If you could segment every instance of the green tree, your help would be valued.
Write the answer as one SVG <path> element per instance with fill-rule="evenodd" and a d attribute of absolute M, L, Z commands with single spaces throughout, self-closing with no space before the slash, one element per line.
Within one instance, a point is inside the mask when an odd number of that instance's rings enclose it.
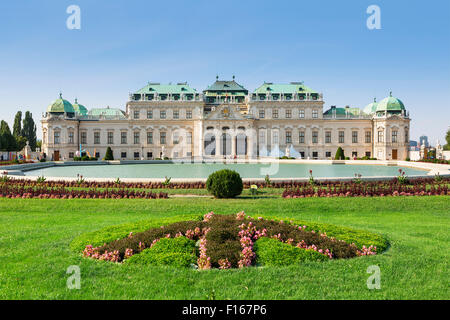
<path fill-rule="evenodd" d="M 446 139 L 445 137 L 447 144 L 443 146 L 444 150 L 450 150 L 450 130 L 449 128 L 446 134 Z"/>
<path fill-rule="evenodd" d="M 13 135 L 11 133 L 9 126 L 6 121 L 2 120 L 0 124 L 0 150 L 5 151 L 15 151 L 16 149 L 16 142 Z"/>
<path fill-rule="evenodd" d="M 343 149 L 340 147 L 339 146 L 336 152 L 335 159 L 336 160 L 345 160 L 345 157 Z"/>
<path fill-rule="evenodd" d="M 32 112 L 31 114 L 28 110 L 25 114 L 25 119 L 24 117 L 23 123 L 22 136 L 24 136 L 29 143 L 30 146 L 32 151 L 35 151 L 36 147 L 37 138 L 36 133 L 36 126 L 32 117 Z"/>
<path fill-rule="evenodd" d="M 18 136 L 14 136 L 15 141 L 16 145 L 16 150 L 19 151 L 20 151 L 26 146 L 27 138 L 20 135 Z"/>
<path fill-rule="evenodd" d="M 111 147 L 108 146 L 108 147 L 105 154 L 104 160 L 114 160 L 113 152 L 112 151 Z"/>
<path fill-rule="evenodd" d="M 15 116 L 13 128 L 13 134 L 15 138 L 22 135 L 22 112 L 20 111 L 18 111 Z"/>

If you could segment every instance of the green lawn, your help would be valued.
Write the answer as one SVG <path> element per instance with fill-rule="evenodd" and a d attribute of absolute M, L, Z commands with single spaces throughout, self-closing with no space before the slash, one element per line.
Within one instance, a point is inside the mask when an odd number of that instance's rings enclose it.
<path fill-rule="evenodd" d="M 204 198 L 180 198 L 153 200 L 114 200 L 108 199 L 74 200 L 0 199 L 0 299 L 207 299 L 214 294 L 217 299 L 450 299 L 449 284 L 450 238 L 450 196 L 427 196 L 421 197 L 338 198 L 317 198 L 295 199 L 270 198 L 223 200 Z M 381 255 L 344 260 L 308 263 L 296 266 L 277 268 L 251 268 L 221 271 L 217 270 L 200 271 L 159 267 L 126 266 L 83 258 L 70 250 L 69 245 L 74 238 L 82 233 L 117 224 L 192 213 L 203 214 L 212 210 L 216 213 L 234 213 L 242 210 L 251 215 L 262 213 L 318 222 L 322 222 L 368 230 L 385 235 L 390 241 L 390 248 Z M 66 289 L 66 269 L 71 265 L 79 265 L 81 269 L 81 290 Z M 365 284 L 369 274 L 365 272 L 369 265 L 378 265 L 381 270 L 381 290 L 369 290 Z"/>

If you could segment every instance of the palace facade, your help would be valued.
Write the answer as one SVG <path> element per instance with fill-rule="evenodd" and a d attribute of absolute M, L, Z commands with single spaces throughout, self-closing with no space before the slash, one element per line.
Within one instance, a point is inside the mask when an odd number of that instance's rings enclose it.
<path fill-rule="evenodd" d="M 300 82 L 292 82 L 288 84 L 265 83 L 251 93 L 234 79 L 230 81 L 218 80 L 200 93 L 185 83 L 167 84 L 149 83 L 141 89 L 130 94 L 124 110 L 109 107 L 88 109 L 75 100 L 73 104 L 61 97 L 49 105 L 41 121 L 43 134 L 42 150 L 49 160 L 69 160 L 84 154 L 103 159 L 108 145 L 113 150 L 114 159 L 157 159 L 161 158 L 180 159 L 235 158 L 252 159 L 262 157 L 291 157 L 307 159 L 329 159 L 334 157 L 338 147 L 342 148 L 346 156 L 352 158 L 368 157 L 383 160 L 405 160 L 408 156 L 410 119 L 403 103 L 391 94 L 379 102 L 371 102 L 364 109 L 332 106 L 324 111 L 323 95 Z"/>

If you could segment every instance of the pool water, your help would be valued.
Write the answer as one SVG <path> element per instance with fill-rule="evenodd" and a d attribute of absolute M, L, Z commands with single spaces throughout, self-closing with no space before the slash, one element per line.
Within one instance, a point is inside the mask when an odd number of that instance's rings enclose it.
<path fill-rule="evenodd" d="M 166 177 L 177 178 L 206 178 L 213 172 L 222 169 L 230 169 L 239 172 L 242 178 L 264 178 L 268 173 L 271 178 L 305 178 L 309 177 L 309 170 L 313 170 L 313 177 L 354 177 L 356 172 L 364 177 L 379 176 L 397 176 L 400 168 L 404 170 L 407 176 L 421 175 L 425 175 L 427 171 L 416 169 L 394 166 L 375 165 L 311 164 L 306 163 L 298 164 L 275 163 L 271 164 L 210 164 L 206 163 L 200 164 L 150 164 L 146 164 L 97 165 L 75 166 L 57 166 L 29 171 L 25 172 L 25 175 L 34 176 L 57 177 L 75 177 L 79 174 L 87 178 L 162 178 Z"/>

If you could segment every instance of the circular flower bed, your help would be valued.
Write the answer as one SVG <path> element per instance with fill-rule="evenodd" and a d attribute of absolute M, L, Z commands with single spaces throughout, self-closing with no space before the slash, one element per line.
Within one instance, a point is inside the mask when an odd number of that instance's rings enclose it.
<path fill-rule="evenodd" d="M 387 248 L 387 239 L 375 234 L 326 224 L 312 224 L 308 226 L 291 221 L 287 222 L 260 217 L 254 218 L 247 216 L 242 212 L 232 215 L 216 215 L 211 212 L 199 219 L 181 221 L 170 223 L 164 222 L 158 227 L 153 226 L 141 232 L 130 232 L 127 236 L 95 246 L 102 238 L 102 232 L 89 234 L 73 241 L 72 246 L 77 250 L 84 245 L 83 255 L 90 258 L 128 264 L 159 265 L 169 265 L 179 267 L 191 267 L 201 269 L 217 268 L 221 269 L 240 268 L 252 266 L 276 266 L 296 264 L 306 261 L 323 261 L 335 259 L 343 259 L 376 254 Z M 114 232 L 123 232 L 128 227 L 104 230 L 103 235 L 115 236 Z M 327 235 L 326 230 L 335 235 Z"/>

